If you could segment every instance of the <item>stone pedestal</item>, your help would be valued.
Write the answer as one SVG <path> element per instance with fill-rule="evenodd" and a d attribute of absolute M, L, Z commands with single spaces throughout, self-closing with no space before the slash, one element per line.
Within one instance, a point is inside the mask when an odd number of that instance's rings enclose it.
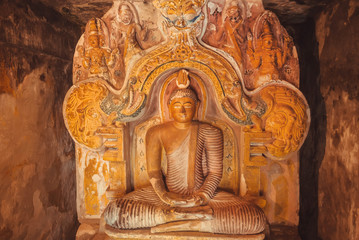
<path fill-rule="evenodd" d="M 182 232 L 160 233 L 156 233 L 154 234 L 150 232 L 150 229 L 130 230 L 119 230 L 106 226 L 105 229 L 105 233 L 113 239 L 115 240 L 120 239 L 142 239 L 165 240 L 212 240 L 210 239 L 217 240 L 264 240 L 265 236 L 264 234 L 248 235 L 236 235 L 218 234 L 195 232 Z"/>

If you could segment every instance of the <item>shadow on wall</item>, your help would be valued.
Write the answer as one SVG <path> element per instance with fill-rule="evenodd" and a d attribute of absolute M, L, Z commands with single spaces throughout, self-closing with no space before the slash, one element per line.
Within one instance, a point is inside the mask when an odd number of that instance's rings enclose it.
<path fill-rule="evenodd" d="M 318 52 L 318 43 L 316 37 L 315 23 L 314 19 L 308 19 L 306 22 L 292 26 L 294 30 L 294 39 L 298 50 L 300 65 L 300 89 L 306 98 L 311 110 L 311 125 L 306 140 L 303 145 L 300 152 L 300 200 L 299 223 L 299 234 L 303 240 L 310 240 L 318 239 L 318 180 L 319 170 L 324 156 L 326 144 L 326 131 L 327 125 L 325 103 L 322 95 L 320 91 L 320 66 Z"/>

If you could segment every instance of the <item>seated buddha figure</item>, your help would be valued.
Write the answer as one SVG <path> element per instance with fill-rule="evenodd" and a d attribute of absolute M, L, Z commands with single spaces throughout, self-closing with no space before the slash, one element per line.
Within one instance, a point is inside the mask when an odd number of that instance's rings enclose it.
<path fill-rule="evenodd" d="M 199 103 L 196 93 L 189 88 L 174 90 L 170 95 L 168 105 L 172 121 L 155 126 L 149 129 L 146 136 L 146 153 L 147 169 L 151 186 L 136 190 L 115 201 L 109 203 L 104 213 L 106 223 L 112 227 L 122 229 L 146 228 L 151 227 L 151 232 L 192 231 L 231 234 L 255 234 L 264 231 L 266 221 L 264 213 L 258 206 L 230 193 L 217 189 L 222 177 L 223 167 L 223 135 L 221 130 L 209 124 L 193 120 Z M 166 153 L 167 163 L 167 170 L 161 170 L 162 151 Z"/>

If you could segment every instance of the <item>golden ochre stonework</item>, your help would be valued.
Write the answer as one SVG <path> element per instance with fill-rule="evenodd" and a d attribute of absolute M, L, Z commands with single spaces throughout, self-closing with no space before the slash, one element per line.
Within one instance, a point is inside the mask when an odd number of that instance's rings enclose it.
<path fill-rule="evenodd" d="M 85 83 L 82 83 L 77 86 L 72 87 L 68 92 L 64 106 L 65 121 L 68 129 L 74 139 L 80 144 L 92 149 L 99 149 L 102 145 L 102 141 L 101 137 L 95 135 L 96 130 L 102 125 L 103 121 L 102 117 L 103 113 L 100 107 L 101 101 L 106 97 L 108 90 L 99 82 L 89 82 Z"/>
<path fill-rule="evenodd" d="M 270 86 L 263 89 L 260 93 L 261 97 L 267 103 L 267 112 L 261 117 L 265 124 L 264 128 L 266 132 L 271 132 L 274 140 L 272 143 L 266 145 L 269 154 L 277 158 L 283 158 L 290 153 L 298 150 L 305 137 L 305 134 L 309 125 L 308 107 L 304 98 L 294 91 L 284 86 Z"/>
<path fill-rule="evenodd" d="M 162 14 L 165 18 L 168 26 L 172 26 L 179 29 L 191 28 L 201 14 L 201 9 L 206 0 L 154 0 L 153 3 L 155 7 L 159 9 Z"/>
<path fill-rule="evenodd" d="M 237 157 L 237 151 L 235 143 L 235 139 L 234 132 L 228 124 L 223 121 L 218 120 L 214 120 L 209 122 L 211 124 L 217 127 L 222 130 L 224 143 L 223 146 L 223 172 L 221 181 L 219 185 L 220 188 L 233 193 L 238 194 L 239 192 L 239 169 Z"/>
<path fill-rule="evenodd" d="M 114 1 L 113 7 L 101 18 L 92 19 L 86 26 L 84 34 L 79 41 L 74 56 L 74 85 L 67 94 L 63 108 L 65 124 L 76 144 L 77 208 L 80 222 L 100 218 L 106 207 L 135 207 L 124 212 L 128 218 L 134 209 L 134 227 L 154 225 L 153 232 L 170 231 L 190 227 L 199 231 L 211 231 L 219 233 L 233 233 L 230 226 L 238 233 L 244 233 L 239 227 L 258 220 L 258 216 L 248 220 L 249 214 L 233 214 L 232 209 L 221 209 L 209 204 L 213 186 L 218 187 L 228 195 L 218 194 L 213 204 L 218 200 L 229 204 L 228 199 L 238 200 L 238 195 L 247 197 L 263 208 L 269 224 L 281 222 L 295 225 L 298 221 L 299 192 L 298 177 L 299 162 L 297 153 L 307 134 L 310 120 L 309 107 L 299 89 L 299 65 L 296 50 L 291 39 L 274 14 L 268 11 L 262 11 L 261 1 L 256 1 L 258 12 L 254 12 L 250 1 L 186 0 L 152 0 L 153 5 L 145 1 L 130 1 Z M 146 203 L 152 204 L 152 199 L 159 213 L 166 209 L 156 204 L 177 204 L 182 207 L 197 206 L 200 211 L 194 210 L 179 212 L 175 209 L 155 216 L 162 221 L 147 225 L 151 219 L 138 215 L 150 213 Z M 192 89 L 197 96 L 197 102 L 182 97 L 177 99 L 177 106 L 167 106 L 173 92 L 185 87 Z M 199 225 L 190 222 L 170 224 L 174 217 L 184 220 L 193 214 L 203 214 Z M 206 192 L 192 196 L 193 189 L 201 186 L 203 176 L 209 176 Z M 177 128 L 183 114 L 176 110 L 182 108 L 190 114 L 191 121 L 186 120 L 185 128 Z M 175 194 L 167 194 L 155 183 L 164 178 Z M 150 195 L 142 194 L 152 183 L 157 192 L 149 191 Z M 116 214 L 107 217 L 110 222 L 115 215 L 125 224 L 131 223 Z M 182 183 L 188 187 L 188 194 L 178 191 L 177 187 L 183 187 Z M 177 162 L 178 156 L 183 156 L 187 165 Z M 109 205 L 109 201 L 119 200 L 119 204 Z M 237 216 L 242 217 L 239 224 L 234 221 Z M 147 197 L 143 203 L 136 197 Z M 127 194 L 134 188 L 135 195 Z M 181 171 L 173 173 L 178 166 Z M 133 205 L 126 200 L 134 200 Z M 262 217 L 263 212 L 256 207 Z M 210 221 L 201 221 L 208 217 Z M 171 225 L 162 226 L 163 222 Z"/>
<path fill-rule="evenodd" d="M 187 33 L 182 33 L 177 35 L 166 44 L 159 48 L 149 53 L 138 61 L 134 66 L 130 72 L 129 79 L 137 79 L 133 86 L 133 90 L 136 92 L 141 92 L 147 95 L 149 92 L 154 82 L 160 75 L 169 70 L 182 68 L 195 69 L 205 74 L 211 81 L 218 98 L 221 102 L 223 100 L 226 94 L 230 94 L 230 92 L 226 93 L 223 84 L 232 84 L 240 81 L 235 71 L 228 61 L 220 55 L 203 47 L 198 43 L 196 38 L 192 36 L 188 36 Z M 141 106 L 143 102 L 138 102 L 132 111 L 127 111 L 126 114 L 130 115 L 135 113 Z M 186 45 L 185 49 L 180 48 L 182 45 Z"/>
<path fill-rule="evenodd" d="M 158 8 L 164 8 L 167 10 L 167 14 L 172 15 L 176 15 L 178 16 L 182 14 L 190 13 L 193 11 L 193 7 L 202 7 L 205 1 L 206 0 L 156 0 L 152 3 Z"/>

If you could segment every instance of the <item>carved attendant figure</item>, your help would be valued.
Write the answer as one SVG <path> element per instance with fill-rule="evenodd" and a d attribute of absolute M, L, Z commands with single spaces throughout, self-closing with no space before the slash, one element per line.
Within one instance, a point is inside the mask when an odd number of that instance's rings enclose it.
<path fill-rule="evenodd" d="M 147 133 L 146 142 L 147 170 L 152 186 L 135 191 L 116 201 L 110 203 L 105 211 L 105 217 L 107 224 L 115 228 L 126 229 L 152 227 L 151 232 L 186 231 L 196 231 L 231 234 L 255 234 L 264 231 L 265 217 L 263 211 L 257 206 L 234 195 L 217 189 L 222 177 L 223 167 L 223 138 L 221 130 L 211 125 L 193 120 L 198 106 L 197 95 L 191 89 L 178 89 L 173 92 L 169 99 L 169 108 L 173 121 L 152 127 Z M 161 169 L 161 161 L 162 151 L 165 151 L 167 162 L 167 169 Z M 179 76 L 187 76 L 186 73 Z"/>
<path fill-rule="evenodd" d="M 253 48 L 252 39 L 249 39 L 247 52 L 250 58 L 251 62 L 253 68 L 259 68 L 259 76 L 257 80 L 254 84 L 255 89 L 256 88 L 269 81 L 274 80 L 278 80 L 279 74 L 279 69 L 283 66 L 286 57 L 286 53 L 283 53 L 281 49 L 275 46 L 276 44 L 268 22 L 266 20 L 263 25 L 263 32 L 260 38 L 261 38 L 258 45 L 256 49 Z"/>
<path fill-rule="evenodd" d="M 112 35 L 113 33 L 112 40 L 113 41 L 112 46 L 118 46 L 120 47 L 123 58 L 126 65 L 131 57 L 139 52 L 143 49 L 142 44 L 146 37 L 147 30 L 146 28 L 142 29 L 142 28 L 135 20 L 134 14 L 132 10 L 127 3 L 122 3 L 119 7 L 116 19 L 112 22 L 113 26 L 113 29 L 119 29 L 119 31 L 113 30 Z"/>
<path fill-rule="evenodd" d="M 208 36 L 208 41 L 211 45 L 222 49 L 227 52 L 231 54 L 238 64 L 242 64 L 242 51 L 241 47 L 244 41 L 244 37 L 242 35 L 245 31 L 244 29 L 243 20 L 241 12 L 241 8 L 238 6 L 236 1 L 230 2 L 230 6 L 226 9 L 225 18 L 224 22 L 222 24 L 222 17 L 219 13 L 215 13 L 218 15 L 217 22 L 218 29 L 216 31 L 212 31 L 212 35 Z"/>
<path fill-rule="evenodd" d="M 103 47 L 103 36 L 101 36 L 98 27 L 98 22 L 95 18 L 90 20 L 89 25 L 89 30 L 88 43 L 89 47 L 87 48 L 83 57 L 83 66 L 90 71 L 90 76 L 97 76 L 102 77 L 110 81 L 109 71 L 108 66 L 113 66 L 115 59 L 115 57 L 118 53 L 118 48 L 112 51 Z"/>

